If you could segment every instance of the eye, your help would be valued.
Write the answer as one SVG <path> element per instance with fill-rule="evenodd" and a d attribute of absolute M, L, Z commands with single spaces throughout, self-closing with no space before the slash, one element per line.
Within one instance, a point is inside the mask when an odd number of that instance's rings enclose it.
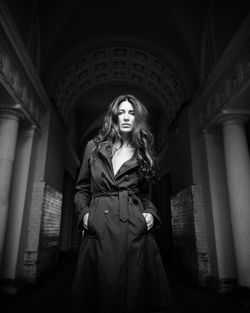
<path fill-rule="evenodd" d="M 119 115 L 123 114 L 124 112 L 123 111 L 119 111 L 118 114 Z"/>
<path fill-rule="evenodd" d="M 135 112 L 134 111 L 130 111 L 130 114 L 134 116 L 135 114 Z"/>

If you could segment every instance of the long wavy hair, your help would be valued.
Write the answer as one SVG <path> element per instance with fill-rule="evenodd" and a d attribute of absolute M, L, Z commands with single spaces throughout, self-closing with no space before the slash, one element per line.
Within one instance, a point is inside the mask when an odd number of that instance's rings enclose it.
<path fill-rule="evenodd" d="M 118 142 L 122 145 L 123 141 L 122 136 L 119 130 L 118 116 L 119 110 L 119 106 L 122 102 L 127 100 L 132 105 L 134 110 L 135 116 L 133 127 L 130 136 L 130 141 L 131 145 L 135 148 L 135 153 L 139 164 L 140 174 L 144 176 L 147 179 L 154 177 L 156 173 L 155 168 L 155 161 L 154 138 L 149 128 L 148 123 L 148 112 L 145 106 L 134 96 L 130 94 L 121 95 L 114 99 L 109 106 L 108 110 L 104 119 L 103 126 L 98 134 L 94 139 L 95 145 L 92 155 L 95 155 L 99 150 L 102 143 L 108 143 L 112 145 Z"/>

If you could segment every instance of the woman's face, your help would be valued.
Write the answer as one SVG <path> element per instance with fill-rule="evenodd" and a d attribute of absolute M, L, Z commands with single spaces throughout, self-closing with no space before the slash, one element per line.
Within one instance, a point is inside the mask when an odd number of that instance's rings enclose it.
<path fill-rule="evenodd" d="M 134 123 L 135 115 L 134 109 L 132 105 L 129 101 L 125 100 L 119 104 L 118 115 L 118 123 L 120 132 L 126 134 L 124 133 L 128 133 L 132 131 Z"/>

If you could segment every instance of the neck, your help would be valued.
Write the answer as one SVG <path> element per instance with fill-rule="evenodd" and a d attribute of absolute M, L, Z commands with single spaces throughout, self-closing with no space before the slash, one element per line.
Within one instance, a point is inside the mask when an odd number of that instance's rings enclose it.
<path fill-rule="evenodd" d="M 123 145 L 126 146 L 130 145 L 130 134 L 128 133 L 123 133 L 122 135 Z"/>
<path fill-rule="evenodd" d="M 126 134 L 122 134 L 122 135 L 123 146 L 127 147 L 125 146 L 131 146 L 130 138 L 130 134 L 128 133 L 124 133 Z"/>

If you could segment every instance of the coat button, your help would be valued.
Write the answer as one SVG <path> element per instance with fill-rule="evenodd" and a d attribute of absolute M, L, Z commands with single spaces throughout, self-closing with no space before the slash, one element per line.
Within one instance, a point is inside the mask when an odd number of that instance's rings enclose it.
<path fill-rule="evenodd" d="M 129 178 L 129 175 L 125 175 L 124 178 L 127 182 Z"/>
<path fill-rule="evenodd" d="M 104 210 L 104 213 L 107 214 L 109 213 L 109 210 Z"/>

